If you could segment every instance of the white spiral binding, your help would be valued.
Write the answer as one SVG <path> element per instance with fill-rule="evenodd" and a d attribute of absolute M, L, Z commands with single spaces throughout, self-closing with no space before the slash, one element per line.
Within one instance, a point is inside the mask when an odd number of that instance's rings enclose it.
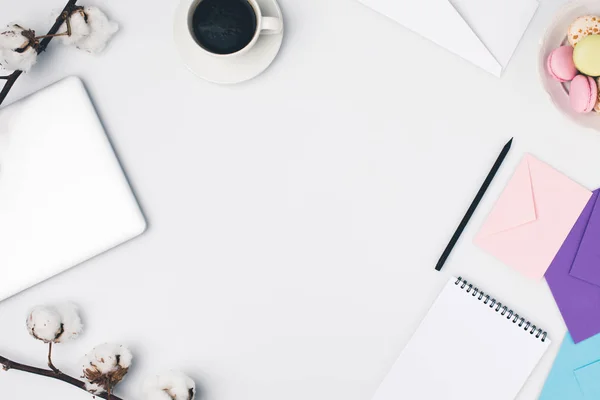
<path fill-rule="evenodd" d="M 519 327 L 523 327 L 524 331 L 528 331 L 530 335 L 535 335 L 536 338 L 541 338 L 541 342 L 545 342 L 547 336 L 547 332 L 540 329 L 535 325 L 521 317 L 512 310 L 509 310 L 507 306 L 503 306 L 501 302 L 496 301 L 496 299 L 491 297 L 480 290 L 461 277 L 456 280 L 455 285 L 460 286 L 466 293 L 470 293 L 473 297 L 487 305 L 489 302 L 489 307 L 503 316 L 506 315 L 507 320 L 511 320 L 515 324 Z"/>

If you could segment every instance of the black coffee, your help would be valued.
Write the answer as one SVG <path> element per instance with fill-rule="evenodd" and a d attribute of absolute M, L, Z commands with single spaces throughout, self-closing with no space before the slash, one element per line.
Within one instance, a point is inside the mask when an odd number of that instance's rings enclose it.
<path fill-rule="evenodd" d="M 229 54 L 237 52 L 247 46 L 254 36 L 257 28 L 257 17 L 253 8 L 247 0 L 202 0 L 195 9 L 192 19 L 192 31 L 198 43 L 207 51 L 218 54 Z"/>

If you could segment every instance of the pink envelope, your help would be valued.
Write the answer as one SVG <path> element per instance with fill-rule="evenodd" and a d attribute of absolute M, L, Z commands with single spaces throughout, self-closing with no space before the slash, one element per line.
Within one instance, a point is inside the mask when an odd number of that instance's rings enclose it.
<path fill-rule="evenodd" d="M 548 165 L 530 155 L 526 154 L 479 232 L 474 239 L 474 243 L 503 262 L 531 278 L 541 279 L 592 195 L 592 192 L 574 182 Z"/>

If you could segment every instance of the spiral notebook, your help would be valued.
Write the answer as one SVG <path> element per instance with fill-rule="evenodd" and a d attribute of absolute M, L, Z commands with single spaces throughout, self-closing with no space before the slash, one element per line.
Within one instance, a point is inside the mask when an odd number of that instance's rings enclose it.
<path fill-rule="evenodd" d="M 478 398 L 488 400 L 513 400 L 551 343 L 546 331 L 526 319 L 493 297 L 461 278 L 452 278 L 446 285 L 375 394 L 373 400 L 439 400 L 463 400 L 468 397 L 466 393 L 476 393 Z"/>

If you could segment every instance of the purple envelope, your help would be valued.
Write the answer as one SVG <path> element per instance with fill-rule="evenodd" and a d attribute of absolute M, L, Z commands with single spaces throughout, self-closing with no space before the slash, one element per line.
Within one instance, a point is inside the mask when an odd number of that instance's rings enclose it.
<path fill-rule="evenodd" d="M 569 331 L 575 344 L 600 333 L 600 287 L 572 275 L 572 269 L 576 260 L 579 274 L 584 270 L 587 275 L 589 269 L 598 269 L 597 259 L 593 255 L 599 253 L 592 248 L 596 240 L 600 241 L 600 208 L 594 215 L 594 209 L 600 193 L 600 189 L 594 191 L 591 198 L 546 272 L 545 277 Z"/>
<path fill-rule="evenodd" d="M 581 242 L 571 269 L 570 274 L 573 276 L 594 284 L 600 287 L 600 202 L 597 200 L 599 196 L 594 196 L 591 200 L 594 204 L 592 212 L 587 221 L 584 237 Z"/>

